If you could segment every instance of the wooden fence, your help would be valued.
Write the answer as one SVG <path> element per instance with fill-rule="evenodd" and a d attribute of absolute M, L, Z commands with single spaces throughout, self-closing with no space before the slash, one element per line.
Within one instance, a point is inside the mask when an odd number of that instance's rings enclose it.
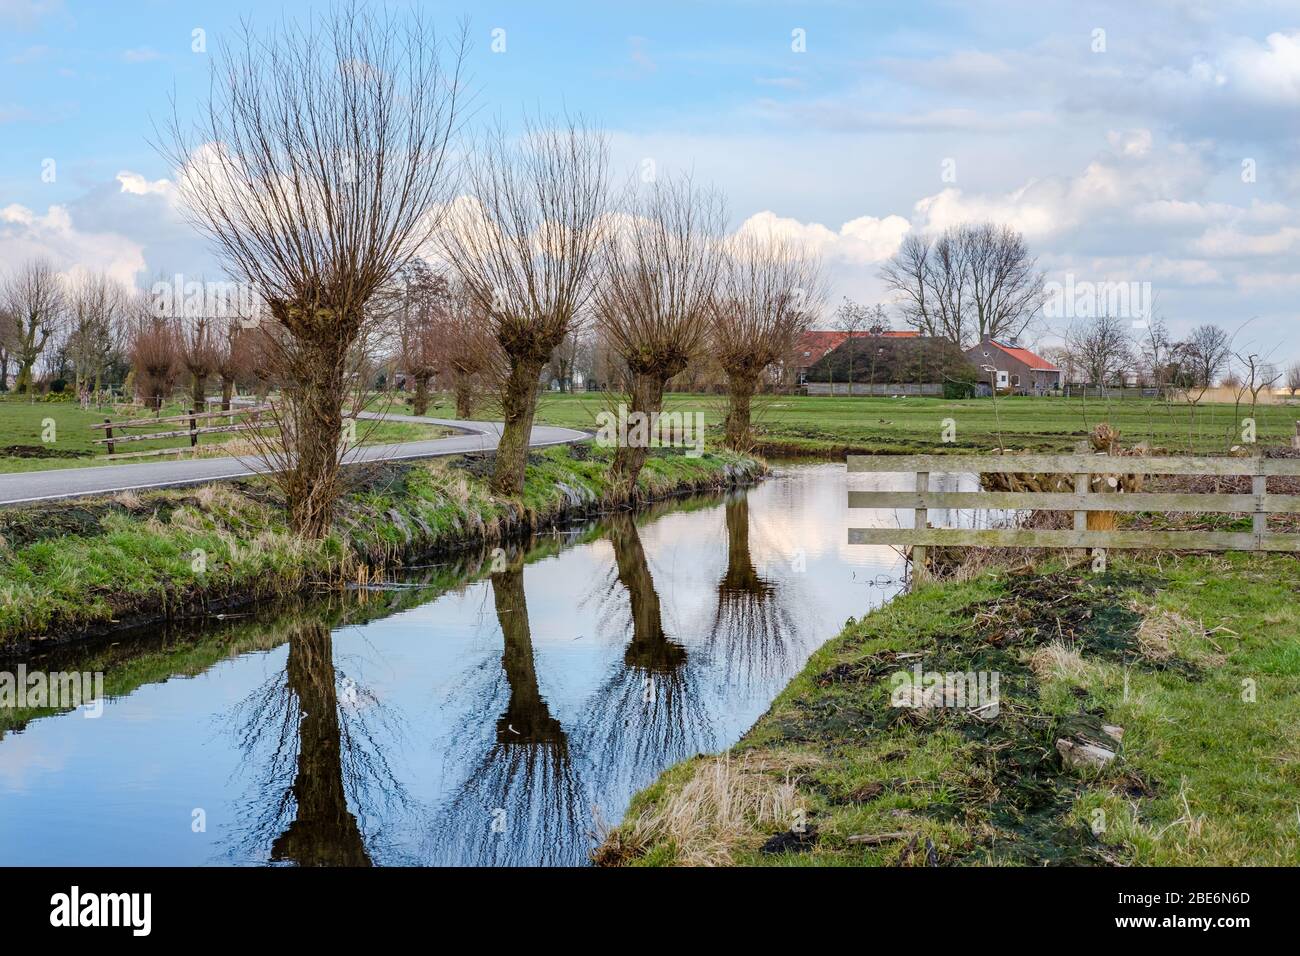
<path fill-rule="evenodd" d="M 1144 549 L 1300 552 L 1300 533 L 1269 532 L 1269 514 L 1300 514 L 1300 496 L 1268 492 L 1269 477 L 1300 477 L 1300 459 L 1177 457 L 1116 457 L 1092 454 L 1054 455 L 1011 454 L 1005 455 L 848 456 L 849 473 L 905 473 L 914 475 L 914 491 L 849 491 L 849 508 L 912 509 L 915 515 L 913 528 L 849 528 L 849 544 L 912 546 L 914 569 L 924 568 L 926 547 L 953 546 L 1088 549 Z M 1239 513 L 1252 515 L 1252 531 L 1087 530 L 1088 512 L 1150 512 Z M 1249 476 L 1252 480 L 1251 494 L 1133 492 L 1121 493 L 1092 492 L 1090 476 L 1121 474 L 1154 475 Z M 928 511 L 935 508 L 1073 511 L 1073 530 L 931 528 L 928 524 Z M 1039 473 L 1073 475 L 1073 493 L 930 491 L 929 476 L 933 473 Z"/>
<path fill-rule="evenodd" d="M 97 445 L 105 445 L 107 452 L 104 461 L 187 453 L 199 445 L 200 436 L 205 435 L 260 431 L 273 427 L 271 423 L 262 421 L 261 415 L 271 409 L 270 404 L 252 407 L 238 407 L 227 411 L 201 412 L 196 409 L 182 415 L 154 418 L 146 417 L 115 421 L 106 418 L 104 422 L 88 426 L 93 429 L 104 431 L 105 437 L 91 442 Z M 116 446 L 135 442 L 168 440 L 176 438 L 188 438 L 190 444 L 176 447 L 135 452 L 115 453 Z M 153 428 L 172 423 L 188 424 L 187 428 L 138 434 L 125 433 L 130 429 Z M 198 423 L 225 418 L 227 423 L 218 425 L 202 425 Z"/>

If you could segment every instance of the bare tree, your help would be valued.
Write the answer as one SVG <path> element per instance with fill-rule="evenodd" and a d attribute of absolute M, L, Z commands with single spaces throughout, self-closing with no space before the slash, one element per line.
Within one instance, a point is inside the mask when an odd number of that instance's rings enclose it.
<path fill-rule="evenodd" d="M 720 192 L 695 187 L 689 177 L 656 180 L 633 198 L 625 228 L 610 232 L 606 242 L 604 277 L 596 303 L 597 322 L 603 339 L 615 352 L 626 371 L 630 414 L 640 414 L 650 421 L 662 410 L 664 391 L 670 379 L 682 372 L 704 347 L 710 328 L 710 306 L 722 265 L 721 242 L 725 227 L 725 204 Z M 616 451 L 612 471 L 612 490 L 616 497 L 631 495 L 649 450 L 639 442 L 636 446 L 622 445 Z"/>
<path fill-rule="evenodd" d="M 68 296 L 70 327 L 67 347 L 74 366 L 78 395 L 90 390 L 97 394 L 102 390 L 104 373 L 117 350 L 130 294 L 104 272 L 82 274 L 72 285 Z"/>
<path fill-rule="evenodd" d="M 1217 377 L 1225 371 L 1232 356 L 1231 337 L 1224 329 L 1217 325 L 1208 323 L 1195 327 L 1184 346 L 1189 372 L 1195 385 L 1211 387 Z"/>
<path fill-rule="evenodd" d="M 219 379 L 221 394 L 221 411 L 230 411 L 237 385 L 247 385 L 255 382 L 257 358 L 256 354 L 258 333 L 243 317 L 228 318 L 222 322 L 217 337 L 218 347 L 216 364 L 214 370 Z"/>
<path fill-rule="evenodd" d="M 1138 348 L 1143 373 L 1152 386 L 1163 392 L 1173 384 L 1177 371 L 1177 361 L 1180 350 L 1179 344 L 1173 339 L 1163 318 L 1153 317 L 1146 325 L 1144 333 L 1139 338 Z"/>
<path fill-rule="evenodd" d="M 1285 374 L 1285 385 L 1293 399 L 1297 391 L 1300 391 L 1300 361 L 1296 361 L 1289 366 Z"/>
<path fill-rule="evenodd" d="M 1013 338 L 1020 335 L 1041 310 L 1043 299 L 1043 278 L 1021 234 L 1007 226 L 985 223 L 954 226 L 930 240 L 914 234 L 906 237 L 897 254 L 882 268 L 882 279 L 899 297 L 906 323 L 926 335 L 944 337 L 964 347 L 988 338 Z"/>
<path fill-rule="evenodd" d="M 712 351 L 727 380 L 728 402 L 725 423 L 725 441 L 729 448 L 743 451 L 753 447 L 751 401 L 766 370 L 790 351 L 794 343 L 810 326 L 825 294 L 820 261 L 805 249 L 785 239 L 746 232 L 731 236 L 726 245 L 726 255 L 713 310 Z"/>
<path fill-rule="evenodd" d="M 370 343 L 371 297 L 392 280 L 436 229 L 451 187 L 449 143 L 457 128 L 465 37 L 451 51 L 450 68 L 431 26 L 415 11 L 406 16 L 346 3 L 318 23 L 284 23 L 270 32 L 245 25 L 214 63 L 211 90 L 199 128 L 187 132 L 174 114 L 163 151 L 179 167 L 178 187 L 191 222 L 211 239 L 230 273 L 255 286 L 278 332 L 266 336 L 282 387 L 279 442 L 263 451 L 273 459 L 274 479 L 286 497 L 294 529 L 314 538 L 327 534 L 339 494 L 345 403 L 361 404 L 365 378 L 359 372 Z"/>
<path fill-rule="evenodd" d="M 430 401 L 430 387 L 440 363 L 441 335 L 445 317 L 451 306 L 451 290 L 447 277 L 437 273 L 422 259 L 415 259 L 401 272 L 392 299 L 400 350 L 399 367 L 405 372 L 408 386 L 413 386 L 411 406 L 413 414 L 421 416 L 427 414 Z"/>
<path fill-rule="evenodd" d="M 1068 332 L 1069 347 L 1082 371 L 1090 383 L 1103 387 L 1112 383 L 1133 364 L 1132 345 L 1125 322 L 1117 317 L 1108 315 L 1094 318 L 1077 325 Z"/>
<path fill-rule="evenodd" d="M 498 388 L 504 423 L 490 487 L 497 495 L 518 496 L 523 490 L 529 437 L 535 413 L 541 373 L 592 294 L 593 275 L 602 243 L 609 188 L 608 147 L 605 136 L 573 120 L 554 127 L 529 120 L 522 139 L 512 141 L 500 127 L 483 138 L 468 164 L 469 197 L 459 202 L 442 236 L 445 255 L 457 268 L 476 305 L 486 317 L 505 356 Z"/>
<path fill-rule="evenodd" d="M 835 312 L 836 329 L 846 333 L 849 345 L 847 350 L 848 362 L 848 394 L 852 397 L 854 378 L 854 362 L 855 352 L 854 341 L 856 334 L 869 324 L 875 315 L 871 309 L 855 302 L 845 296 L 840 307 Z M 874 387 L 874 373 L 870 384 Z"/>
<path fill-rule="evenodd" d="M 182 317 L 180 324 L 179 335 L 181 364 L 190 377 L 191 407 L 201 411 L 205 409 L 206 388 L 208 380 L 216 371 L 219 364 L 222 345 L 219 319 L 204 315 Z"/>
<path fill-rule="evenodd" d="M 63 279 L 46 259 L 33 259 L 22 265 L 7 279 L 2 290 L 5 308 L 12 318 L 13 327 L 10 334 L 11 349 L 19 368 L 14 390 L 33 394 L 35 389 L 35 366 L 51 340 L 61 332 L 64 325 L 67 296 Z"/>
<path fill-rule="evenodd" d="M 180 357 L 181 345 L 173 320 L 154 314 L 146 299 L 140 298 L 133 305 L 134 314 L 130 321 L 128 353 L 133 370 L 136 393 L 148 407 L 159 410 L 171 395 L 181 367 Z"/>
<path fill-rule="evenodd" d="M 577 364 L 589 335 L 589 330 L 581 322 L 574 325 L 552 352 L 548 365 L 551 375 L 557 384 L 559 391 L 563 393 L 572 391 Z"/>
<path fill-rule="evenodd" d="M 439 370 L 450 382 L 455 401 L 457 419 L 472 419 L 485 379 L 497 382 L 503 380 L 504 355 L 495 335 L 495 326 L 488 313 L 468 290 L 463 282 L 452 281 L 449 306 L 439 317 L 434 335 L 439 343 Z"/>

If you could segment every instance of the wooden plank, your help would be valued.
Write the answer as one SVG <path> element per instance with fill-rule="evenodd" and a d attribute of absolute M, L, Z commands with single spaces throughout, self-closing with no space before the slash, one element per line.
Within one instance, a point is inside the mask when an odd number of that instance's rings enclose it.
<path fill-rule="evenodd" d="M 912 571 L 913 581 L 919 581 L 924 579 L 926 575 L 926 560 L 927 550 L 925 546 L 919 545 L 912 548 Z M 915 477 L 915 486 L 917 494 L 923 497 L 928 490 L 929 484 L 929 472 L 918 472 Z M 922 506 L 914 508 L 914 529 L 927 529 L 927 509 Z"/>
<path fill-rule="evenodd" d="M 103 423 L 88 425 L 90 429 L 145 427 L 167 423 L 188 423 L 190 419 L 228 418 L 232 416 L 271 411 L 274 406 L 267 405 L 254 407 L 234 407 L 229 411 L 206 412 L 195 415 L 185 414 L 158 418 L 143 416 L 137 419 L 112 422 L 107 420 Z"/>
<path fill-rule="evenodd" d="M 272 423 L 249 423 L 240 425 L 210 426 L 201 428 L 137 435 L 118 436 L 111 439 L 92 440 L 92 444 L 120 443 L 155 440 L 162 440 L 173 438 L 190 437 L 201 434 L 224 433 L 234 433 L 248 431 L 266 430 L 275 427 Z"/>
<path fill-rule="evenodd" d="M 1074 478 L 1074 497 L 1086 500 L 1090 495 L 1090 476 L 1086 473 L 1075 473 Z M 1076 507 L 1073 511 L 1073 529 L 1077 532 L 1087 531 L 1087 509 Z M 1086 557 L 1086 552 L 1078 549 L 1074 555 L 1074 559 L 1081 560 Z"/>
<path fill-rule="evenodd" d="M 1267 477 L 1262 475 L 1252 476 L 1252 490 L 1257 499 L 1256 507 L 1252 519 L 1252 528 L 1255 534 L 1263 536 L 1268 533 L 1268 512 L 1263 510 L 1267 496 Z"/>
<path fill-rule="evenodd" d="M 1300 535 L 1271 534 L 1261 537 L 1249 532 L 1162 531 L 1089 531 L 1030 529 L 976 529 L 934 528 L 923 530 L 900 528 L 851 528 L 848 532 L 848 544 L 907 546 L 944 546 L 1106 549 L 1244 551 L 1266 550 L 1275 551 L 1300 551 Z"/>
<path fill-rule="evenodd" d="M 917 508 L 965 510 L 976 509 L 1068 511 L 1175 512 L 1294 514 L 1300 513 L 1300 496 L 1272 494 L 1260 499 L 1254 494 L 1170 493 L 1090 494 L 1015 492 L 929 492 L 923 495 L 909 491 L 849 491 L 848 506 L 854 508 L 900 509 L 909 510 Z"/>
<path fill-rule="evenodd" d="M 1126 457 L 1117 459 L 1103 455 L 1048 455 L 1015 454 L 1011 455 L 847 455 L 847 470 L 852 473 L 914 473 L 920 471 L 935 473 L 1005 473 L 1028 472 L 1069 474 L 1088 473 L 1138 473 L 1148 475 L 1210 475 L 1229 476 L 1258 474 L 1300 476 L 1300 459 L 1276 459 L 1209 457 Z"/>

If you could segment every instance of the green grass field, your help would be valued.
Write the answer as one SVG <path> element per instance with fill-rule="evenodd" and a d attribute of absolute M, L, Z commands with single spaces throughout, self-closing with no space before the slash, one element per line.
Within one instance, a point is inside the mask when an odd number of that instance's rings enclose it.
<path fill-rule="evenodd" d="M 1300 703 L 1300 626 L 1293 556 L 1232 555 L 1118 559 L 1105 575 L 1060 569 L 1032 575 L 986 573 L 965 581 L 932 583 L 873 612 L 822 648 L 727 757 L 697 757 L 670 770 L 639 795 L 598 856 L 604 864 L 877 865 L 1298 865 L 1300 857 L 1296 796 L 1300 778 L 1293 718 Z M 984 719 L 965 706 L 912 709 L 893 705 L 894 676 L 919 664 L 924 672 L 999 672 L 1000 712 Z M 1123 729 L 1116 758 L 1103 768 L 1071 769 L 1057 754 L 1056 740 L 1102 724 Z"/>
<path fill-rule="evenodd" d="M 1251 414 L 1248 406 L 1168 404 L 1149 400 L 1111 400 L 1020 397 L 968 400 L 761 396 L 755 400 L 755 422 L 760 444 L 758 451 L 769 454 L 798 453 L 837 455 L 847 451 L 899 453 L 933 453 L 984 451 L 999 448 L 999 441 L 1009 449 L 1049 452 L 1067 451 L 1095 425 L 1105 420 L 1120 430 L 1123 443 L 1147 442 L 1175 453 L 1223 453 L 1242 441 L 1242 420 Z M 599 393 L 547 394 L 539 404 L 538 421 L 594 430 L 599 411 L 616 406 L 618 396 Z M 1300 416 L 1300 406 L 1259 406 L 1254 414 L 1258 442 L 1287 443 Z M 665 411 L 703 412 L 710 442 L 720 442 L 725 396 L 671 393 Z M 942 441 L 947 418 L 955 429 L 955 441 Z M 449 415 L 445 401 L 432 414 Z"/>
<path fill-rule="evenodd" d="M 135 420 L 146 422 L 155 416 L 142 410 L 83 409 L 75 402 L 28 402 L 14 398 L 0 400 L 0 473 L 5 473 L 120 463 L 102 461 L 107 449 L 92 442 L 105 436 L 103 431 L 89 427 L 111 417 L 114 421 Z M 444 436 L 451 431 L 438 426 L 396 422 L 360 422 L 357 435 L 367 444 L 425 440 Z M 133 442 L 115 447 L 118 453 L 189 447 L 188 436 L 161 440 Z M 217 434 L 200 435 L 200 448 L 219 446 L 242 435 Z M 157 428 L 134 428 L 125 434 L 143 434 L 184 429 L 184 422 L 161 423 Z M 184 413 L 185 408 L 175 403 L 164 408 L 161 414 L 163 418 Z M 157 458 L 121 459 L 121 463 L 167 459 Z M 217 419 L 198 423 L 204 425 L 223 424 L 223 420 Z M 53 433 L 47 430 L 49 420 L 53 422 Z"/>

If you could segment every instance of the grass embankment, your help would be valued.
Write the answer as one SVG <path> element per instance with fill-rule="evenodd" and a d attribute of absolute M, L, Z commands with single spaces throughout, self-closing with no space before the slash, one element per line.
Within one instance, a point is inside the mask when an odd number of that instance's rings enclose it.
<path fill-rule="evenodd" d="M 333 533 L 321 541 L 304 541 L 290 532 L 282 504 L 260 483 L 251 481 L 84 500 L 0 512 L 0 648 L 14 649 L 149 620 L 294 592 L 314 583 L 360 581 L 413 555 L 449 552 L 476 544 L 503 541 L 619 503 L 608 500 L 610 452 L 578 444 L 531 454 L 524 494 L 517 500 L 492 498 L 487 489 L 488 459 L 476 457 L 373 467 L 360 487 L 342 500 Z M 650 457 L 638 483 L 641 497 L 651 499 L 755 481 L 763 467 L 756 459 L 710 453 L 694 459 L 678 452 L 658 451 Z"/>
<path fill-rule="evenodd" d="M 1300 707 L 1300 605 L 1294 556 L 1229 555 L 1115 560 L 1106 575 L 1069 570 L 1019 575 L 1000 570 L 968 580 L 931 583 L 854 623 L 820 651 L 737 746 L 723 757 L 699 757 L 673 768 L 637 797 L 623 822 L 603 844 L 597 859 L 608 864 L 943 865 L 975 864 L 1290 865 L 1300 864 L 1300 751 L 1295 726 Z M 1000 701 L 996 717 L 965 707 L 891 707 L 896 674 L 919 664 L 923 672 L 998 672 Z M 1102 768 L 1075 769 L 1065 764 L 1056 740 L 1099 741 L 1105 725 L 1122 727 L 1117 757 Z"/>
<path fill-rule="evenodd" d="M 158 414 L 141 408 L 83 409 L 76 402 L 29 402 L 17 397 L 0 398 L 0 473 L 172 460 L 167 456 L 105 461 L 106 447 L 92 442 L 105 436 L 103 430 L 90 428 L 106 419 L 136 422 L 129 431 L 115 431 L 115 436 L 184 430 L 186 423 L 165 422 L 149 428 L 154 417 L 166 418 L 186 413 L 188 409 L 178 404 L 167 405 Z M 366 445 L 429 440 L 452 434 L 451 430 L 437 425 L 367 420 L 357 423 L 358 440 Z M 233 454 L 253 455 L 258 452 L 241 433 L 200 434 L 197 454 L 206 457 Z M 118 444 L 114 449 L 119 453 L 153 451 L 163 449 L 185 449 L 184 455 L 191 455 L 188 436 Z M 205 428 L 226 423 L 225 418 L 198 422 Z"/>
<path fill-rule="evenodd" d="M 999 448 L 1043 452 L 1067 452 L 1099 422 L 1107 421 L 1119 430 L 1126 446 L 1143 440 L 1174 453 L 1224 453 L 1241 441 L 1241 420 L 1251 414 L 1249 403 L 1190 406 L 1184 402 L 1016 397 L 959 401 L 923 398 L 865 398 L 766 395 L 755 398 L 754 418 L 758 443 L 755 452 L 766 456 L 805 455 L 833 458 L 849 453 L 934 454 L 991 451 Z M 597 413 L 616 406 L 617 396 L 598 393 L 548 394 L 540 401 L 538 421 L 594 431 Z M 725 396 L 672 393 L 666 398 L 666 411 L 703 412 L 706 425 L 706 447 L 721 447 Z M 1300 408 L 1283 405 L 1259 405 L 1254 412 L 1259 443 L 1289 443 Z M 453 414 L 443 399 L 429 412 L 438 418 Z M 955 429 L 952 442 L 943 441 L 948 418 Z"/>

